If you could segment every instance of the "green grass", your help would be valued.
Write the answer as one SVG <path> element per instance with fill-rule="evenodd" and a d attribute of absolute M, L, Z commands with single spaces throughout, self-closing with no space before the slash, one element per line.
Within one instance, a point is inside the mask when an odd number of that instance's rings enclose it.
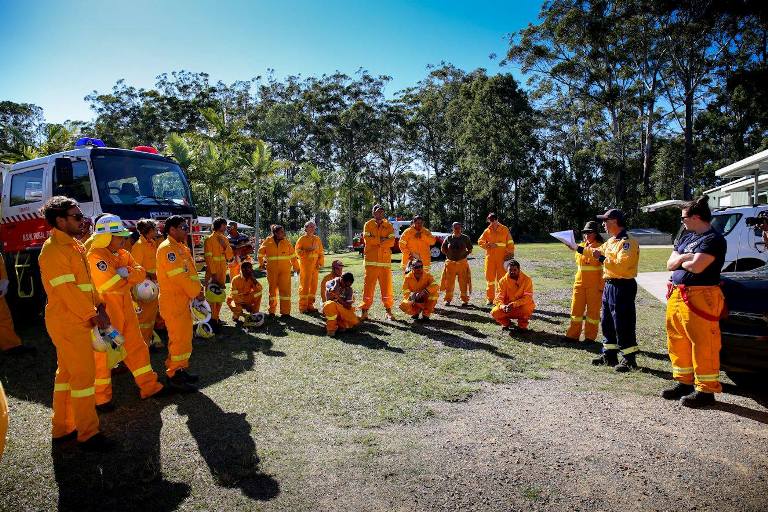
<path fill-rule="evenodd" d="M 439 307 L 431 324 L 415 325 L 398 310 L 398 322 L 387 322 L 378 295 L 369 321 L 358 331 L 333 340 L 325 337 L 322 319 L 300 315 L 288 321 L 272 320 L 263 329 L 248 333 L 231 326 L 213 341 L 196 340 L 191 365 L 201 377 L 201 393 L 141 401 L 127 373 L 114 377 L 117 411 L 102 417 L 102 428 L 125 446 L 112 457 L 79 456 L 77 449 L 51 453 L 49 416 L 55 356 L 41 324 L 18 327 L 26 342 L 38 347 L 38 358 L 13 360 L 0 356 L 0 376 L 9 396 L 11 411 L 10 437 L 0 469 L 0 510 L 68 508 L 97 499 L 102 509 L 125 507 L 126 497 L 149 508 L 226 509 L 264 507 L 272 509 L 305 510 L 318 507 L 304 491 L 318 481 L 343 470 L 370 471 L 389 450 L 380 430 L 392 424 L 417 424 L 434 416 L 433 403 L 441 401 L 459 402 L 467 400 L 486 383 L 511 383 L 520 378 L 544 379 L 552 371 L 578 374 L 583 386 L 621 393 L 655 394 L 665 385 L 668 369 L 664 347 L 663 306 L 641 289 L 638 295 L 638 336 L 646 356 L 639 358 L 644 371 L 623 375 L 589 365 L 596 348 L 564 342 L 561 336 L 567 326 L 574 263 L 571 251 L 559 244 L 519 244 L 516 256 L 534 281 L 537 311 L 531 323 L 533 333 L 511 337 L 501 332 L 486 310 L 481 258 L 471 260 L 474 288 L 471 309 Z M 641 271 L 662 271 L 670 249 L 642 249 Z M 356 277 L 355 290 L 362 290 L 363 274 L 362 257 L 352 253 L 326 257 L 327 265 L 339 258 Z M 414 448 L 412 467 L 399 468 L 402 475 L 419 474 L 419 452 Z M 162 369 L 164 353 L 152 356 L 155 369 Z M 400 290 L 402 279 L 398 266 L 394 271 L 396 293 Z M 540 489 L 525 491 L 527 498 L 537 500 Z M 438 280 L 442 263 L 432 266 Z"/>

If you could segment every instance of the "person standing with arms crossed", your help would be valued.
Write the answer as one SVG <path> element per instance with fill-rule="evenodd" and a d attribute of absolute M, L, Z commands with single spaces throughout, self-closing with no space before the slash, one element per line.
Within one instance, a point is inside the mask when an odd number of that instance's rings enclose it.
<path fill-rule="evenodd" d="M 602 298 L 601 328 L 605 339 L 601 355 L 591 361 L 595 365 L 611 365 L 617 372 L 626 372 L 637 368 L 636 355 L 639 350 L 636 338 L 636 310 L 635 301 L 637 290 L 636 278 L 639 259 L 639 245 L 636 240 L 629 237 L 623 212 L 617 209 L 609 209 L 605 214 L 596 216 L 602 220 L 606 232 L 612 237 L 596 249 L 588 249 L 582 246 L 577 247 L 579 254 L 591 250 L 593 257 L 603 265 L 603 275 L 605 282 Z M 618 360 L 618 351 L 622 352 L 622 361 Z"/>
<path fill-rule="evenodd" d="M 51 229 L 51 234 L 43 245 L 39 258 L 39 265 L 43 284 L 48 300 L 45 310 L 45 321 L 47 330 L 56 348 L 57 364 L 53 397 L 52 435 L 54 445 L 76 438 L 80 447 L 87 450 L 103 452 L 113 449 L 116 444 L 99 431 L 99 421 L 95 406 L 95 364 L 92 344 L 93 328 L 106 329 L 110 326 L 110 319 L 93 286 L 84 247 L 78 240 L 84 232 L 84 216 L 75 200 L 62 196 L 54 196 L 47 201 L 41 211 Z"/>
<path fill-rule="evenodd" d="M 317 293 L 319 270 L 324 264 L 324 248 L 320 237 L 315 234 L 317 228 L 314 222 L 310 221 L 304 225 L 305 233 L 297 241 L 295 249 L 298 257 L 299 273 L 299 313 L 318 313 L 314 305 Z"/>
<path fill-rule="evenodd" d="M 425 272 L 430 272 L 431 264 L 431 248 L 435 243 L 436 239 L 428 229 L 424 228 L 424 222 L 421 216 L 417 215 L 413 219 L 410 227 L 405 230 L 399 240 L 398 246 L 402 254 L 402 260 L 401 265 L 405 274 L 407 273 L 408 263 L 419 259 L 423 264 Z"/>
<path fill-rule="evenodd" d="M 441 291 L 445 291 L 445 305 L 449 306 L 452 300 L 456 278 L 458 277 L 462 303 L 462 307 L 467 307 L 471 290 L 471 273 L 467 259 L 473 248 L 470 238 L 462 232 L 463 227 L 461 223 L 455 221 L 452 225 L 453 233 L 442 242 L 441 251 L 446 256 L 446 260 L 441 277 Z"/>
<path fill-rule="evenodd" d="M 363 235 L 365 244 L 364 253 L 364 283 L 363 300 L 361 306 L 361 320 L 368 319 L 368 311 L 372 305 L 376 284 L 379 284 L 382 301 L 386 309 L 386 315 L 389 320 L 394 320 L 392 309 L 394 302 L 391 262 L 391 252 L 395 242 L 394 228 L 391 223 L 384 218 L 384 208 L 377 203 L 373 208 L 374 218 L 367 221 L 364 226 Z"/>
<path fill-rule="evenodd" d="M 666 313 L 666 323 L 668 350 L 672 366 L 673 377 L 678 384 L 662 392 L 664 399 L 680 399 L 681 404 L 688 407 L 701 407 L 715 403 L 714 393 L 721 393 L 719 355 L 721 344 L 719 321 L 724 309 L 724 297 L 720 287 L 720 272 L 725 260 L 727 245 L 725 238 L 711 226 L 712 215 L 707 202 L 707 195 L 684 205 L 682 209 L 681 220 L 687 232 L 678 242 L 668 260 L 667 269 L 673 272 L 668 287 L 668 299 Z"/>
<path fill-rule="evenodd" d="M 496 282 L 506 274 L 504 266 L 505 260 L 514 258 L 515 247 L 514 242 L 507 227 L 500 223 L 495 213 L 491 213 L 486 217 L 489 224 L 478 240 L 478 245 L 486 251 L 485 266 L 487 306 L 493 306 L 496 295 Z"/>

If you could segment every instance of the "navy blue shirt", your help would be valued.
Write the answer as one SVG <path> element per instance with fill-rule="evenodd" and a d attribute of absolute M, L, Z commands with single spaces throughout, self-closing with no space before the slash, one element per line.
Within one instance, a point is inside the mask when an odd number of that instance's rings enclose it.
<path fill-rule="evenodd" d="M 727 243 L 724 237 L 711 227 L 707 232 L 700 234 L 690 232 L 683 235 L 675 247 L 675 251 L 680 254 L 697 253 L 709 254 L 715 257 L 714 261 L 701 272 L 697 274 L 689 272 L 681 267 L 673 272 L 671 279 L 674 284 L 682 284 L 688 286 L 711 286 L 720 284 L 720 272 L 725 260 L 727 248 Z"/>

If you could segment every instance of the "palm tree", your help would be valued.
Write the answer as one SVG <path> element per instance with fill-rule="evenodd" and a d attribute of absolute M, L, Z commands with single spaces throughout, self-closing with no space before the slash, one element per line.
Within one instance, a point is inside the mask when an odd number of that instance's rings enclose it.
<path fill-rule="evenodd" d="M 280 170 L 286 168 L 291 162 L 278 159 L 273 159 L 271 150 L 268 144 L 262 140 L 258 139 L 253 142 L 254 149 L 243 157 L 240 162 L 241 171 L 238 175 L 237 185 L 243 189 L 253 189 L 255 193 L 254 216 L 254 225 L 256 233 L 256 247 L 260 243 L 259 238 L 261 226 L 260 225 L 260 214 L 262 199 L 262 190 L 264 186 L 264 179 L 275 174 Z"/>
<path fill-rule="evenodd" d="M 321 169 L 312 163 L 305 163 L 301 167 L 297 180 L 297 185 L 291 190 L 291 203 L 296 204 L 300 202 L 311 204 L 315 223 L 323 243 L 327 246 L 327 231 L 322 228 L 321 219 L 328 216 L 330 211 L 334 204 L 337 193 L 337 185 L 335 177 L 331 171 Z"/>

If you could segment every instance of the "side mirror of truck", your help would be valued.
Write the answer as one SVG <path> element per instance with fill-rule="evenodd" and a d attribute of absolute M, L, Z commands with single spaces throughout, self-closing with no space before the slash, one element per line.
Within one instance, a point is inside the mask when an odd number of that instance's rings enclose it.
<path fill-rule="evenodd" d="M 57 185 L 66 187 L 72 185 L 74 181 L 72 161 L 68 158 L 56 158 L 54 168 Z"/>

